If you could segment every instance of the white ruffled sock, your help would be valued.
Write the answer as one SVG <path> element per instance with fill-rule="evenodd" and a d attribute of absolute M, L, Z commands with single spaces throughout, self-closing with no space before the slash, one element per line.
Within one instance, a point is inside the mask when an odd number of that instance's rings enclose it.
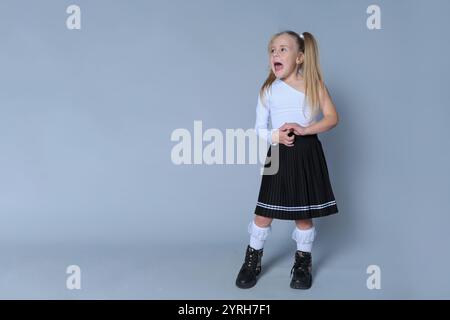
<path fill-rule="evenodd" d="M 315 239 L 316 233 L 315 227 L 314 226 L 308 229 L 300 229 L 297 227 L 293 230 L 292 235 L 292 239 L 296 241 L 297 243 L 297 250 L 299 250 L 305 252 L 311 252 L 314 239 Z"/>
<path fill-rule="evenodd" d="M 253 220 L 249 223 L 248 227 L 248 231 L 250 234 L 250 246 L 254 249 L 259 250 L 263 248 L 264 247 L 264 243 L 268 236 L 271 232 L 271 226 L 265 227 L 260 227 L 255 224 Z"/>

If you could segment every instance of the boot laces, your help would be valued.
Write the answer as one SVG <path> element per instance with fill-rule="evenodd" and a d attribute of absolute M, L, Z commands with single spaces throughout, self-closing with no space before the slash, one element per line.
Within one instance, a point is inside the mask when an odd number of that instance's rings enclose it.
<path fill-rule="evenodd" d="M 300 276 L 304 276 L 309 273 L 309 270 L 311 259 L 309 256 L 304 254 L 305 255 L 296 255 L 296 257 L 294 265 L 291 270 L 291 277 L 294 271 L 294 270 L 298 270 L 300 275 Z"/>
<path fill-rule="evenodd" d="M 245 265 L 249 268 L 253 270 L 256 269 L 258 262 L 258 252 L 256 251 L 250 251 L 246 256 L 245 261 Z"/>

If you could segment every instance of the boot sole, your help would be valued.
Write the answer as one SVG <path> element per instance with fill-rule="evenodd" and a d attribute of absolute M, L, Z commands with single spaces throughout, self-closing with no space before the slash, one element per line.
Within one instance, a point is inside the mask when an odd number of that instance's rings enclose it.
<path fill-rule="evenodd" d="M 236 286 L 242 289 L 246 289 L 251 288 L 255 286 L 257 282 L 257 280 L 247 283 L 240 283 L 236 281 Z"/>
<path fill-rule="evenodd" d="M 236 280 L 235 285 L 236 283 L 236 286 L 242 289 L 247 289 L 252 287 L 255 286 L 258 280 L 258 278 L 261 272 L 261 270 L 260 270 L 256 273 L 256 277 L 257 277 L 254 281 L 247 283 L 242 284 Z"/>
<path fill-rule="evenodd" d="M 302 284 L 295 281 L 291 281 L 290 286 L 291 288 L 296 289 L 301 289 L 303 290 L 310 289 L 312 285 L 312 282 L 309 282 L 311 283 L 304 285 L 306 284 Z"/>

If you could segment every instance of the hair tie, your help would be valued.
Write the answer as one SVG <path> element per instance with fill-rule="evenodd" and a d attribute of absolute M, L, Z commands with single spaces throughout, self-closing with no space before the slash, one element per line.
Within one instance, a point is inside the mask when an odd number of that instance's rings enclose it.
<path fill-rule="evenodd" d="M 304 40 L 304 37 L 302 32 L 299 36 Z"/>

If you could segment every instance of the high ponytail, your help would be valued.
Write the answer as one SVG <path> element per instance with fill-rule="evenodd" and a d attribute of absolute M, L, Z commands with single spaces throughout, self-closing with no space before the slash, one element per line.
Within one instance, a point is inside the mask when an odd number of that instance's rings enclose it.
<path fill-rule="evenodd" d="M 312 114 L 315 115 L 318 113 L 320 107 L 319 102 L 319 95 L 320 89 L 324 89 L 324 83 L 320 65 L 319 56 L 319 52 L 317 42 L 313 35 L 308 32 L 303 32 L 303 39 L 299 37 L 302 42 L 303 40 L 303 46 L 305 59 L 300 69 L 303 77 L 305 81 L 305 93 L 307 97 L 309 104 L 312 109 Z"/>

